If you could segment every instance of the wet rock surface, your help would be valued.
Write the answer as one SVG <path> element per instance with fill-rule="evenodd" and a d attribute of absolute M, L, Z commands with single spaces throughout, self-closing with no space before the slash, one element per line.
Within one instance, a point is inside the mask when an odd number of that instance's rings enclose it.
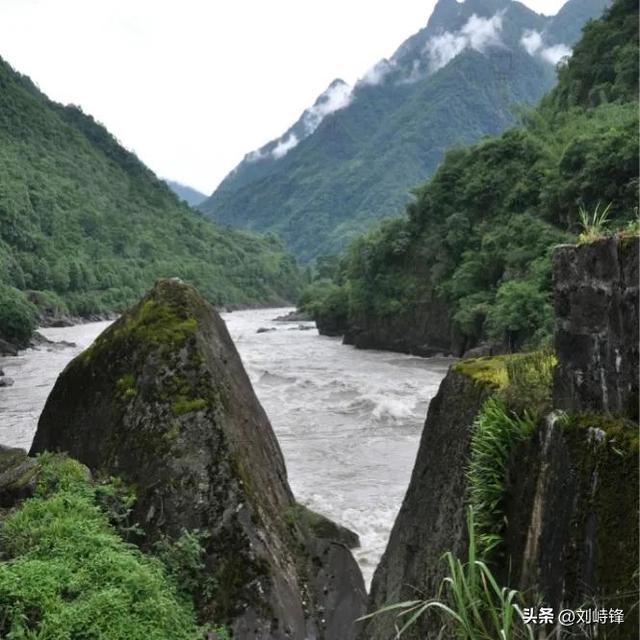
<path fill-rule="evenodd" d="M 272 321 L 285 323 L 288 322 L 303 322 L 312 321 L 311 316 L 307 312 L 301 311 L 296 309 L 289 312 L 289 313 L 275 317 Z"/>
<path fill-rule="evenodd" d="M 348 549 L 338 541 L 319 537 L 295 517 L 298 506 L 290 492 L 283 457 L 266 415 L 257 400 L 226 327 L 215 311 L 190 287 L 173 280 L 160 281 L 146 298 L 112 325 L 89 348 L 69 364 L 59 378 L 42 413 L 31 453 L 47 450 L 65 450 L 95 472 L 118 476 L 136 489 L 137 501 L 133 515 L 145 531 L 143 547 L 165 538 L 176 540 L 186 530 L 204 533 L 205 565 L 197 604 L 202 621 L 230 624 L 236 638 L 347 640 L 355 635 L 354 620 L 362 614 L 366 596 L 360 571 Z"/>
<path fill-rule="evenodd" d="M 638 320 L 639 248 L 640 240 L 636 237 L 627 238 L 616 236 L 580 246 L 567 245 L 556 248 L 553 258 L 556 321 L 555 348 L 560 361 L 555 374 L 554 395 L 556 407 L 573 411 L 591 410 L 623 414 L 638 419 L 638 343 L 639 327 Z"/>

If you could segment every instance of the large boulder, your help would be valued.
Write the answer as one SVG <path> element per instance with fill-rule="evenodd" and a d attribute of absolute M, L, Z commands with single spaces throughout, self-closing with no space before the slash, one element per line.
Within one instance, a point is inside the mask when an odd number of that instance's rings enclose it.
<path fill-rule="evenodd" d="M 70 363 L 58 379 L 41 416 L 31 453 L 61 449 L 88 466 L 96 474 L 117 475 L 136 489 L 137 499 L 133 516 L 145 531 L 143 546 L 150 548 L 159 541 L 176 540 L 186 531 L 197 532 L 205 548 L 205 569 L 201 572 L 197 603 L 203 621 L 230 624 L 235 638 L 346 640 L 355 636 L 354 620 L 362 613 L 366 596 L 360 571 L 346 546 L 337 540 L 319 536 L 297 516 L 299 511 L 289 487 L 283 456 L 268 419 L 256 397 L 223 320 L 192 288 L 176 280 L 161 280 L 141 302 L 115 322 L 89 348 Z"/>

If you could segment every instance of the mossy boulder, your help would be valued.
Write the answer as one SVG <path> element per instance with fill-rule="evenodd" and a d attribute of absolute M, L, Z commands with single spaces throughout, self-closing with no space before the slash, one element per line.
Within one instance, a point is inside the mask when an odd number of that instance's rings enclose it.
<path fill-rule="evenodd" d="M 151 550 L 159 541 L 176 540 L 186 531 L 197 531 L 204 547 L 204 567 L 198 576 L 197 603 L 202 622 L 229 623 L 236 638 L 349 640 L 353 635 L 353 622 L 362 612 L 365 595 L 361 574 L 350 553 L 343 545 L 321 539 L 286 517 L 297 507 L 288 483 L 284 459 L 270 424 L 258 401 L 223 321 L 193 288 L 176 280 L 161 280 L 143 300 L 114 323 L 89 348 L 70 363 L 58 379 L 41 416 L 31 453 L 62 449 L 97 473 L 117 476 L 136 490 L 137 500 L 133 515 L 145 532 L 140 545 Z M 320 586 L 317 576 L 327 576 Z"/>
<path fill-rule="evenodd" d="M 0 445 L 0 509 L 11 509 L 20 501 L 32 495 L 35 488 L 38 472 L 38 463 L 33 459 L 28 457 L 26 451 L 18 448 L 9 448 Z"/>

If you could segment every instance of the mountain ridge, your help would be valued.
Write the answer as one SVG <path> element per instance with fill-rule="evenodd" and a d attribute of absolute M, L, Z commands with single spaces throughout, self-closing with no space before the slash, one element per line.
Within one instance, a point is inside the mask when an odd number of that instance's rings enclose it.
<path fill-rule="evenodd" d="M 275 237 L 260 237 L 243 230 L 224 228 L 179 201 L 166 183 L 160 179 L 133 154 L 125 149 L 105 128 L 75 105 L 65 106 L 51 101 L 29 78 L 18 73 L 0 57 L 0 337 L 24 343 L 36 321 L 36 309 L 25 300 L 26 295 L 41 311 L 87 317 L 120 310 L 136 299 L 159 277 L 179 277 L 196 284 L 213 304 L 283 303 L 295 298 L 298 280 L 296 263 Z"/>
<path fill-rule="evenodd" d="M 399 213 L 408 200 L 410 190 L 434 171 L 447 147 L 474 142 L 485 135 L 498 133 L 514 122 L 513 104 L 533 104 L 552 86 L 555 77 L 553 64 L 542 55 L 558 57 L 567 47 L 562 35 L 574 33 L 564 25 L 566 12 L 584 19 L 606 5 L 605 0 L 569 0 L 570 8 L 549 19 L 536 13 L 519 3 L 502 0 L 439 0 L 426 26 L 401 44 L 390 59 L 380 61 L 357 82 L 346 105 L 326 115 L 312 134 L 292 145 L 281 158 L 248 154 L 199 208 L 208 215 L 224 223 L 278 233 L 302 260 L 310 260 L 322 254 L 338 252 L 352 239 L 369 228 L 374 220 Z M 287 141 L 291 129 L 261 149 Z M 527 32 L 533 34 L 529 52 L 520 41 Z M 544 30 L 559 19 L 559 28 Z M 439 68 L 430 67 L 437 58 Z"/>

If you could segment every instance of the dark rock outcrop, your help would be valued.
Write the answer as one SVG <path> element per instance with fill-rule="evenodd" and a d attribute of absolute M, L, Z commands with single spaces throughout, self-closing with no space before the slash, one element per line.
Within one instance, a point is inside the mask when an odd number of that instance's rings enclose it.
<path fill-rule="evenodd" d="M 332 314 L 326 312 L 315 317 L 318 330 L 321 335 L 334 336 L 344 336 L 344 343 L 362 349 L 373 349 L 386 350 L 428 357 L 441 354 L 459 356 L 475 345 L 457 331 L 453 325 L 449 306 L 432 295 L 427 297 L 424 302 L 413 305 L 397 313 L 381 316 L 370 314 L 360 314 L 356 316 L 349 316 L 344 313 Z"/>
<path fill-rule="evenodd" d="M 302 322 L 311 321 L 312 317 L 307 312 L 295 309 L 286 314 L 278 316 L 272 321 L 287 323 L 285 322 Z"/>
<path fill-rule="evenodd" d="M 442 354 L 459 356 L 471 345 L 466 345 L 452 325 L 450 309 L 446 304 L 432 297 L 429 301 L 414 306 L 399 313 L 382 317 L 364 316 L 350 318 L 344 336 L 344 343 L 353 345 L 357 348 L 388 350 L 426 357 Z"/>
<path fill-rule="evenodd" d="M 38 464 L 33 458 L 29 458 L 26 451 L 18 448 L 10 448 L 0 445 L 0 509 L 9 509 L 13 507 L 20 501 L 31 496 L 35 488 L 38 470 Z"/>
<path fill-rule="evenodd" d="M 0 356 L 17 356 L 20 348 L 16 345 L 4 339 L 0 338 Z"/>
<path fill-rule="evenodd" d="M 150 294 L 106 330 L 90 348 L 73 360 L 59 377 L 42 414 L 31 452 L 61 449 L 88 466 L 93 472 L 119 476 L 136 489 L 137 501 L 133 515 L 145 531 L 143 546 L 149 547 L 161 539 L 177 539 L 185 530 L 201 532 L 205 549 L 205 565 L 197 602 L 201 620 L 230 624 L 235 638 L 345 640 L 354 637 L 354 620 L 362 613 L 366 595 L 361 574 L 345 544 L 317 535 L 295 517 L 298 508 L 289 487 L 283 457 L 268 420 L 255 395 L 226 327 L 216 312 L 190 287 L 172 279 L 158 282 Z"/>
<path fill-rule="evenodd" d="M 556 249 L 553 259 L 556 319 L 555 347 L 559 360 L 555 377 L 554 402 L 558 408 L 574 411 L 592 410 L 622 414 L 638 419 L 638 407 L 639 352 L 638 345 L 639 328 L 638 299 L 639 271 L 638 267 L 640 239 L 616 236 L 580 246 L 562 246 Z"/>
<path fill-rule="evenodd" d="M 346 314 L 340 313 L 322 313 L 315 317 L 316 326 L 320 335 L 332 337 L 341 337 L 345 335 L 348 330 L 348 320 Z"/>
<path fill-rule="evenodd" d="M 607 628 L 607 638 L 630 638 L 637 629 L 637 584 L 634 575 L 638 565 L 638 443 L 637 426 L 607 416 L 591 414 L 574 416 L 568 422 L 552 413 L 531 439 L 517 447 L 508 469 L 505 497 L 505 513 L 508 524 L 505 534 L 505 550 L 510 562 L 502 567 L 503 581 L 527 593 L 543 594 L 545 605 L 555 609 L 584 607 L 585 603 L 623 609 L 626 613 L 626 622 L 617 629 Z"/>

